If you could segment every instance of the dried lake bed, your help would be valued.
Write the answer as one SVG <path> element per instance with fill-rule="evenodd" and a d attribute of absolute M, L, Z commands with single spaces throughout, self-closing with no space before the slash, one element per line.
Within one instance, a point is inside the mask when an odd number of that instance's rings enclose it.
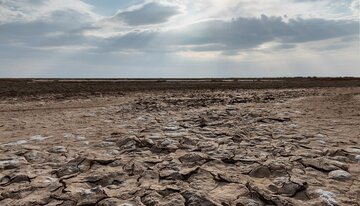
<path fill-rule="evenodd" d="M 264 88 L 259 89 L 228 87 L 206 89 L 206 86 L 180 89 L 137 89 L 114 92 L 97 91 L 92 93 L 81 93 L 82 83 L 75 82 L 71 87 L 80 87 L 79 92 L 64 95 L 64 91 L 23 94 L 24 90 L 8 89 L 0 99 L 0 205 L 97 205 L 101 206 L 174 205 L 210 205 L 253 206 L 260 205 L 360 205 L 360 86 L 315 87 L 307 88 L 296 87 Z M 95 82 L 93 86 L 101 83 Z"/>

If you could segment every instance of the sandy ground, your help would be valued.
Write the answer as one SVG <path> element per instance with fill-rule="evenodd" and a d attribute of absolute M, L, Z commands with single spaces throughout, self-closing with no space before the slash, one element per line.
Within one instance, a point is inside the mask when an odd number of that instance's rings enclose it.
<path fill-rule="evenodd" d="M 0 205 L 99 205 L 103 206 L 122 205 L 191 205 L 232 205 L 236 206 L 281 205 L 360 205 L 360 87 L 348 88 L 209 91 L 167 91 L 137 92 L 114 96 L 73 97 L 64 99 L 40 98 L 29 100 L 18 98 L 5 98 L 0 103 Z"/>

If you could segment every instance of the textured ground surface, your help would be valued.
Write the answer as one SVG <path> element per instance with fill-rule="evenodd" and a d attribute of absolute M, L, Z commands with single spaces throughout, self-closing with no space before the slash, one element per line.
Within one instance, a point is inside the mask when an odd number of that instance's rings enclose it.
<path fill-rule="evenodd" d="M 360 205 L 360 88 L 292 89 L 275 90 L 169 91 L 137 92 L 114 96 L 71 97 L 64 99 L 45 96 L 32 99 L 3 98 L 0 102 L 0 205 L 97 205 L 101 206 L 132 205 L 204 205 L 245 205 L 249 206 L 268 205 Z"/>

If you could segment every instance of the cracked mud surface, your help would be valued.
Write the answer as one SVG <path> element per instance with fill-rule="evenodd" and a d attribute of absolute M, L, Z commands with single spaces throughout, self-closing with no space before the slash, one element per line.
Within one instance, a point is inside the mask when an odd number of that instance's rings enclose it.
<path fill-rule="evenodd" d="M 0 104 L 0 205 L 97 205 L 101 206 L 170 205 L 208 206 L 225 205 L 237 206 L 286 205 L 360 205 L 360 88 L 353 88 L 210 91 L 163 91 L 124 93 L 120 96 L 56 99 L 46 97 L 29 100 L 10 98 L 3 99 Z"/>

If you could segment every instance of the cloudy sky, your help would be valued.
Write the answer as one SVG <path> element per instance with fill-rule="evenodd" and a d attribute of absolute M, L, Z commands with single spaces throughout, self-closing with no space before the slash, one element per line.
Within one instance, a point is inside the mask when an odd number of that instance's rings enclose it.
<path fill-rule="evenodd" d="M 213 77 L 310 76 L 360 76 L 359 0 L 141 0 L 0 0 L 0 77 Z"/>

